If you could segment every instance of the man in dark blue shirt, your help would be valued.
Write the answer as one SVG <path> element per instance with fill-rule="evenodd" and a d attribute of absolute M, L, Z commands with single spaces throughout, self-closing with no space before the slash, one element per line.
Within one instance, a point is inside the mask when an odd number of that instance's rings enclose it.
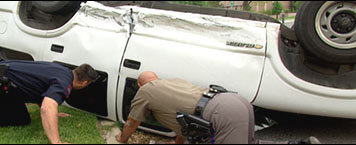
<path fill-rule="evenodd" d="M 16 85 L 16 88 L 10 88 L 7 94 L 4 93 L 0 94 L 0 126 L 7 126 L 26 125 L 31 122 L 25 103 L 35 103 L 41 106 L 41 119 L 44 130 L 48 138 L 51 143 L 61 143 L 58 132 L 58 106 L 62 104 L 68 97 L 72 89 L 81 89 L 87 86 L 98 78 L 98 74 L 89 64 L 84 64 L 72 70 L 55 63 L 38 61 L 2 60 L 0 64 L 5 64 L 9 66 L 4 76 L 8 78 L 12 83 Z"/>

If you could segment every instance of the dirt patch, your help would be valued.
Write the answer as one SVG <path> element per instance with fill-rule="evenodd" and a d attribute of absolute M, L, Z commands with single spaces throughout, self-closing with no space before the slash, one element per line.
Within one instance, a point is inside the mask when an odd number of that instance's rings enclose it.
<path fill-rule="evenodd" d="M 174 142 L 174 139 L 157 135 L 141 131 L 136 131 L 129 140 L 128 143 L 131 144 L 166 144 L 170 142 Z"/>
<path fill-rule="evenodd" d="M 105 144 L 118 144 L 120 143 L 116 141 L 115 136 L 120 132 L 121 132 L 120 126 L 123 126 L 117 122 L 110 121 L 101 119 L 98 119 L 97 126 L 98 129 L 101 135 L 105 142 Z M 131 136 L 131 137 L 128 142 L 128 144 L 165 144 L 170 142 L 174 142 L 174 138 L 165 137 L 163 136 L 157 135 L 150 133 L 138 130 Z"/>

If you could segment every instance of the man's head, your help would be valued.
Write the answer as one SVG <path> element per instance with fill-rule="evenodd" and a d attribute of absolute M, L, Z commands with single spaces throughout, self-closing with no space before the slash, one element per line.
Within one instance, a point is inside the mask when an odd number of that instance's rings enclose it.
<path fill-rule="evenodd" d="M 137 82 L 139 87 L 141 87 L 147 83 L 149 83 L 150 82 L 158 79 L 157 75 L 153 72 L 151 71 L 147 71 L 143 72 L 139 75 L 138 80 Z"/>
<path fill-rule="evenodd" d="M 97 79 L 98 75 L 98 74 L 90 65 L 86 64 L 83 64 L 81 65 L 73 70 L 73 72 L 72 70 L 74 78 L 73 81 L 73 88 L 76 89 L 81 89 L 87 86 L 91 83 L 95 81 Z"/>

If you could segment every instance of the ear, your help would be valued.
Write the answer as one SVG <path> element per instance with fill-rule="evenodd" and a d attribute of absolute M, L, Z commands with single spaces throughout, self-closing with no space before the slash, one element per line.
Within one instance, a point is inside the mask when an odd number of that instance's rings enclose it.
<path fill-rule="evenodd" d="M 80 81 L 80 84 L 83 85 L 88 85 L 90 83 L 87 81 Z"/>
<path fill-rule="evenodd" d="M 141 84 L 138 82 L 137 84 L 140 89 L 141 85 Z"/>

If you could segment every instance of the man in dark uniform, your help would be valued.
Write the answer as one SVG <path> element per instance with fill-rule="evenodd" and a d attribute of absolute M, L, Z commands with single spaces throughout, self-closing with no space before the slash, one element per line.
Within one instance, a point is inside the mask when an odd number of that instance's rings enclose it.
<path fill-rule="evenodd" d="M 4 87 L 0 95 L 0 126 L 11 126 L 28 125 L 31 121 L 29 114 L 25 105 L 25 103 L 33 103 L 38 104 L 41 108 L 40 110 L 42 123 L 44 130 L 51 144 L 52 143 L 61 143 L 61 142 L 58 132 L 58 108 L 70 94 L 72 89 L 81 89 L 87 86 L 91 83 L 98 77 L 98 73 L 88 64 L 84 64 L 72 70 L 55 63 L 38 61 L 28 61 L 6 60 L 0 61 L 0 65 L 8 65 L 8 69 L 3 76 L 6 77 L 17 87 L 13 87 L 1 86 Z"/>
<path fill-rule="evenodd" d="M 138 81 L 139 90 L 136 95 L 131 104 L 131 108 L 129 116 L 123 128 L 123 131 L 116 136 L 116 140 L 123 143 L 127 142 L 130 137 L 135 131 L 142 121 L 145 121 L 146 114 L 152 113 L 159 123 L 172 130 L 177 134 L 176 143 L 181 145 L 186 140 L 182 134 L 180 125 L 176 119 L 177 115 L 177 111 L 193 114 L 199 101 L 202 97 L 203 93 L 209 90 L 205 88 L 201 88 L 181 79 L 173 79 L 167 80 L 158 78 L 154 72 L 147 71 L 140 74 Z M 290 142 L 286 141 L 281 142 L 259 141 L 254 139 L 254 114 L 252 105 L 244 98 L 235 93 L 222 93 L 217 95 L 208 102 L 202 113 L 202 118 L 212 123 L 212 129 L 215 130 L 215 136 L 213 138 L 217 144 L 244 144 L 267 143 L 282 144 L 293 143 L 320 143 L 317 139 L 313 137 L 308 138 L 307 140 Z"/>

